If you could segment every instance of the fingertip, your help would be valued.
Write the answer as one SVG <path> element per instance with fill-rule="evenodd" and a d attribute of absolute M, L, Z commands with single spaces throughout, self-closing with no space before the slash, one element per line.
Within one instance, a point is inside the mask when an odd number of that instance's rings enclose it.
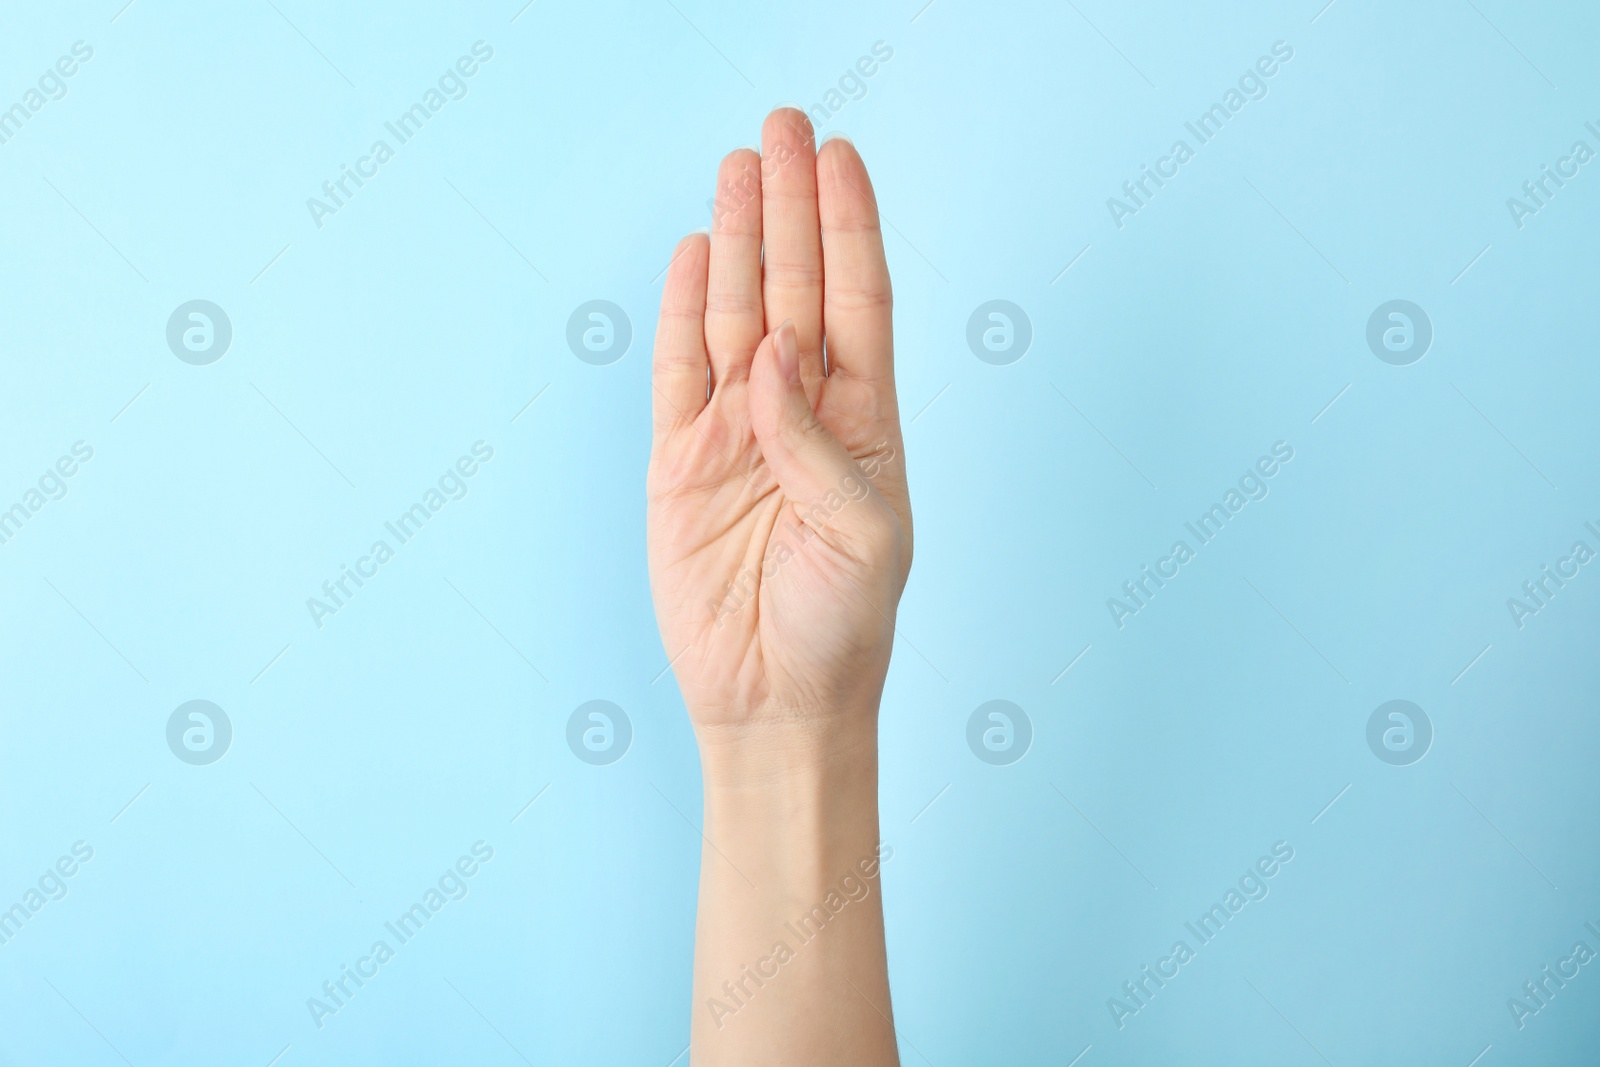
<path fill-rule="evenodd" d="M 818 161 L 819 173 L 825 167 L 835 174 L 853 179 L 865 178 L 866 170 L 858 150 L 851 139 L 844 134 L 830 133 L 822 142 L 818 149 Z"/>
<path fill-rule="evenodd" d="M 773 345 L 777 369 L 783 381 L 791 385 L 798 384 L 800 380 L 799 351 L 797 330 L 793 318 L 786 318 L 775 332 Z"/>
<path fill-rule="evenodd" d="M 719 165 L 714 199 L 713 230 L 733 230 L 741 232 L 756 232 L 759 226 L 761 191 L 761 155 L 753 148 L 738 148 L 729 153 Z"/>
<path fill-rule="evenodd" d="M 876 197 L 867 168 L 852 141 L 842 135 L 826 141 L 818 151 L 817 162 L 817 182 L 825 200 L 838 204 L 838 194 L 849 192 L 850 197 L 876 212 Z"/>
<path fill-rule="evenodd" d="M 752 169 L 759 167 L 760 153 L 759 148 L 752 146 L 741 146 L 730 151 L 723 159 L 719 167 L 719 179 L 737 179 Z"/>
<path fill-rule="evenodd" d="M 680 239 L 675 248 L 669 268 L 673 273 L 678 273 L 698 265 L 708 257 L 710 228 L 699 228 L 691 231 Z"/>
<path fill-rule="evenodd" d="M 815 145 L 815 130 L 807 114 L 798 106 L 780 105 L 768 115 L 763 125 L 762 143 L 768 147 L 763 155 L 770 156 L 778 143 L 787 142 L 796 147 Z"/>
<path fill-rule="evenodd" d="M 758 438 L 768 435 L 777 418 L 778 404 L 774 401 L 771 380 L 777 376 L 773 372 L 776 368 L 775 331 L 763 337 L 756 347 L 749 369 L 747 398 L 752 430 Z"/>
<path fill-rule="evenodd" d="M 718 169 L 718 179 L 719 185 L 725 182 L 737 182 L 752 172 L 758 172 L 761 158 L 759 149 L 752 146 L 738 147 L 731 151 L 722 159 Z"/>

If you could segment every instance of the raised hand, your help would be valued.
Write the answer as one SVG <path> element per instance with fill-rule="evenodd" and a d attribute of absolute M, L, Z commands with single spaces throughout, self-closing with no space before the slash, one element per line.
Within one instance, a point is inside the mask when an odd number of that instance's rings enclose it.
<path fill-rule="evenodd" d="M 911 524 L 893 372 L 891 296 L 875 200 L 862 162 L 848 141 L 832 140 L 817 153 L 810 122 L 797 110 L 779 109 L 763 125 L 764 156 L 736 150 L 720 166 L 712 232 L 681 241 L 667 273 L 654 358 L 654 438 L 648 482 L 650 581 L 662 637 L 697 732 L 706 797 L 690 1055 L 697 1067 L 847 1063 L 873 1067 L 897 1064 L 878 883 L 877 712 L 894 637 L 893 616 L 911 564 Z M 828 928 L 802 941 L 790 923 L 804 914 Z"/>
<path fill-rule="evenodd" d="M 798 110 L 779 109 L 764 124 L 762 157 L 745 148 L 727 155 L 719 168 L 712 234 L 693 234 L 679 244 L 667 274 L 654 354 L 654 440 L 648 481 L 650 580 L 663 642 L 698 732 L 772 723 L 831 728 L 840 717 L 874 715 L 893 641 L 893 617 L 912 559 L 912 531 L 893 369 L 891 293 L 875 199 L 864 165 L 850 142 L 834 139 L 816 150 L 810 121 Z"/>

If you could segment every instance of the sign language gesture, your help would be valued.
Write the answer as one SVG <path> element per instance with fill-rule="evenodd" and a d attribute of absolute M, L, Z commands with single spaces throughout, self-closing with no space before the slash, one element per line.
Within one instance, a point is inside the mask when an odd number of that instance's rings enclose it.
<path fill-rule="evenodd" d="M 862 160 L 849 141 L 835 139 L 816 150 L 810 122 L 799 110 L 779 109 L 764 123 L 762 156 L 746 148 L 728 154 L 719 167 L 712 233 L 691 235 L 680 242 L 666 276 L 654 356 L 654 440 L 648 480 L 650 581 L 663 641 L 699 736 L 742 734 L 773 724 L 804 728 L 807 738 L 874 714 L 890 656 L 895 609 L 912 561 L 912 531 L 893 369 L 891 293 L 874 194 Z"/>
<path fill-rule="evenodd" d="M 895 611 L 911 565 L 912 533 L 893 371 L 891 295 L 875 199 L 862 161 L 848 141 L 833 140 L 818 151 L 806 116 L 781 108 L 765 119 L 762 155 L 738 149 L 720 164 L 712 232 L 683 239 L 667 272 L 653 364 L 653 445 L 648 480 L 650 578 L 659 627 L 698 737 L 706 796 L 690 1054 L 697 1067 L 834 1063 L 889 1066 L 898 1062 L 890 1009 L 878 863 L 893 850 L 878 843 L 876 730 L 878 708 L 893 643 Z M 815 901 L 809 922 L 829 927 L 802 945 L 789 921 Z"/>

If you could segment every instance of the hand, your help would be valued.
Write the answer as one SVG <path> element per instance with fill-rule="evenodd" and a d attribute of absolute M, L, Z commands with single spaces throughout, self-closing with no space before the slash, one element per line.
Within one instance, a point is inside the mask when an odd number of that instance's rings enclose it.
<path fill-rule="evenodd" d="M 654 353 L 654 438 L 648 479 L 650 579 L 660 632 L 703 747 L 711 735 L 744 736 L 751 727 L 796 726 L 811 736 L 827 735 L 842 721 L 873 726 L 894 637 L 893 616 L 912 561 L 912 530 L 893 370 L 892 300 L 875 199 L 863 162 L 849 141 L 833 140 L 816 151 L 811 123 L 796 109 L 779 109 L 763 125 L 763 157 L 745 148 L 726 156 L 719 170 L 712 232 L 683 239 L 667 272 Z"/>

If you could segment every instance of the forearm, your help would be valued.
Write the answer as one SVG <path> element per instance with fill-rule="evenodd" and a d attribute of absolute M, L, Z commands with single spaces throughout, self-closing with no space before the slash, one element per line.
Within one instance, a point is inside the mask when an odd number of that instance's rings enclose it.
<path fill-rule="evenodd" d="M 880 891 L 875 714 L 849 717 L 860 726 L 819 730 L 793 725 L 762 727 L 757 735 L 700 737 L 705 786 L 705 824 L 695 964 L 691 1059 L 695 1067 L 838 1064 L 889 1065 L 898 1064 L 890 1007 Z"/>

